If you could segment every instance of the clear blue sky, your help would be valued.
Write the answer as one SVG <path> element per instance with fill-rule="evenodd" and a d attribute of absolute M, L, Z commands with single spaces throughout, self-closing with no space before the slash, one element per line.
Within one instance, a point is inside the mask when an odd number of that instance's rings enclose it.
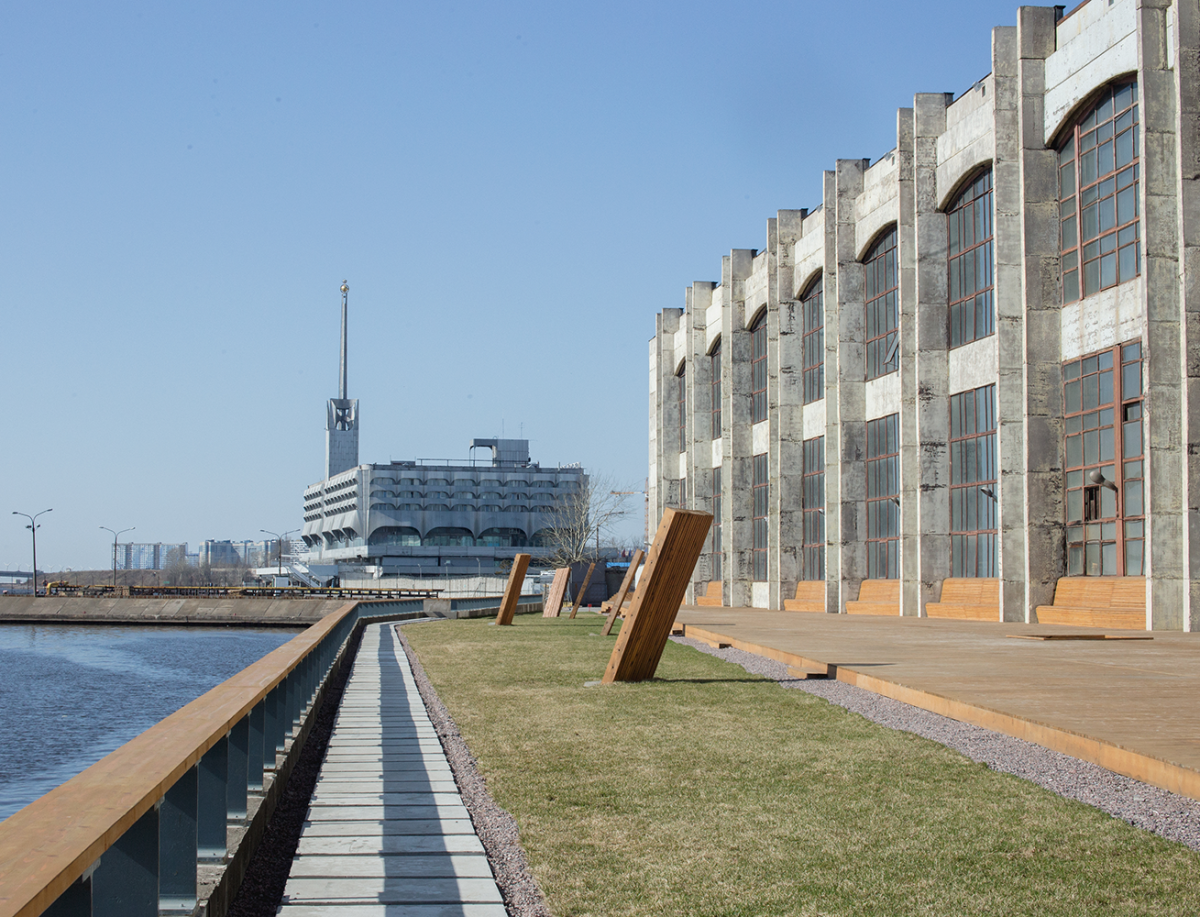
<path fill-rule="evenodd" d="M 895 111 L 926 90 L 960 93 L 989 71 L 990 28 L 1016 24 L 1016 2 L 702 3 L 609 3 L 44 3 L 7 6 L 0 49 L 0 273 L 3 283 L 0 365 L 0 569 L 29 566 L 29 534 L 11 511 L 55 510 L 40 520 L 39 566 L 49 571 L 107 566 L 111 528 L 137 527 L 123 541 L 242 539 L 301 525 L 301 492 L 322 476 L 325 401 L 336 394 L 339 284 L 351 283 L 349 395 L 361 399 L 360 461 L 465 456 L 472 436 L 525 436 L 542 464 L 578 462 L 640 490 L 647 468 L 647 344 L 659 309 L 682 306 L 687 283 L 719 278 L 720 256 L 733 248 L 761 248 L 774 211 L 820 204 L 821 173 L 839 158 L 877 158 L 895 145 Z M 635 498 L 630 533 L 641 531 L 641 504 Z"/>

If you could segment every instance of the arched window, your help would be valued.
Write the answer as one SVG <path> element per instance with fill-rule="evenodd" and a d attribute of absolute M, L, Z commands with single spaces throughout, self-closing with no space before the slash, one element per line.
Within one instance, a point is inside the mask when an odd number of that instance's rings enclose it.
<path fill-rule="evenodd" d="M 711 420 L 710 433 L 712 441 L 722 438 L 721 397 L 721 342 L 719 337 L 709 353 L 711 381 Z"/>
<path fill-rule="evenodd" d="M 417 530 L 409 527 L 386 526 L 375 529 L 371 534 L 368 541 L 369 546 L 421 546 L 421 540 Z"/>
<path fill-rule="evenodd" d="M 766 310 L 764 309 L 750 328 L 751 344 L 751 424 L 767 420 L 767 329 Z"/>
<path fill-rule="evenodd" d="M 678 452 L 685 452 L 687 447 L 686 434 L 686 363 L 682 363 L 676 374 L 676 389 L 678 416 Z"/>
<path fill-rule="evenodd" d="M 950 347 L 954 348 L 992 334 L 995 328 L 993 297 L 994 275 L 993 236 L 993 195 L 992 173 L 990 168 L 964 188 L 948 210 L 948 226 Z"/>
<path fill-rule="evenodd" d="M 527 547 L 527 538 L 522 530 L 514 528 L 489 528 L 481 533 L 477 541 L 477 546 L 506 547 Z"/>
<path fill-rule="evenodd" d="M 475 540 L 471 532 L 467 529 L 450 527 L 439 527 L 429 531 L 423 540 L 423 546 L 475 546 Z"/>
<path fill-rule="evenodd" d="M 872 246 L 864 260 L 865 277 L 866 361 L 866 379 L 870 380 L 898 370 L 898 275 L 896 259 L 897 232 L 893 226 Z"/>
<path fill-rule="evenodd" d="M 803 340 L 804 404 L 812 403 L 824 397 L 824 335 L 823 278 L 819 277 L 808 286 L 801 298 L 804 325 Z"/>
<path fill-rule="evenodd" d="M 1136 80 L 1110 86 L 1072 129 L 1059 151 L 1061 271 L 1063 304 L 1067 304 L 1136 277 L 1140 271 L 1139 186 L 1140 182 L 1138 97 Z"/>

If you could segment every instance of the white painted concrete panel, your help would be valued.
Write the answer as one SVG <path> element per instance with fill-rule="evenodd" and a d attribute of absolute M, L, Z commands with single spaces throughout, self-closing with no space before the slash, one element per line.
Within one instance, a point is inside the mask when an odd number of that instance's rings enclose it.
<path fill-rule="evenodd" d="M 954 394 L 995 383 L 998 378 L 998 339 L 995 334 L 988 337 L 949 351 L 949 393 Z"/>
<path fill-rule="evenodd" d="M 826 402 L 824 398 L 820 400 L 803 406 L 803 438 L 806 440 L 825 435 L 826 421 Z"/>
<path fill-rule="evenodd" d="M 770 438 L 769 421 L 762 421 L 751 426 L 752 438 L 752 454 L 757 455 L 767 452 L 769 448 Z"/>
<path fill-rule="evenodd" d="M 894 372 L 865 383 L 865 419 L 869 421 L 898 412 L 900 407 L 900 372 Z"/>

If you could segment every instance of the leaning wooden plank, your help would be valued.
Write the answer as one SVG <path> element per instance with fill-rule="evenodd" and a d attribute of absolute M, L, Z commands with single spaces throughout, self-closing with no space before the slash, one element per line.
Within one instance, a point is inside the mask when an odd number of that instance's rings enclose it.
<path fill-rule="evenodd" d="M 559 616 L 569 580 L 570 568 L 560 568 L 555 571 L 554 578 L 544 599 L 543 616 L 555 618 Z"/>
<path fill-rule="evenodd" d="M 630 562 L 629 568 L 622 582 L 620 589 L 616 596 L 602 632 L 602 636 L 608 636 L 621 609 L 636 577 L 636 572 L 644 557 L 644 552 L 637 548 Z"/>
<path fill-rule="evenodd" d="M 590 565 L 582 585 L 578 592 L 569 617 L 574 619 L 585 595 L 596 567 L 596 563 L 592 562 Z"/>
<path fill-rule="evenodd" d="M 666 508 L 649 553 L 642 579 L 602 680 L 605 684 L 617 681 L 642 681 L 653 677 L 670 633 L 671 626 L 686 592 L 712 522 L 711 513 Z"/>
<path fill-rule="evenodd" d="M 523 553 L 516 555 L 498 614 L 495 623 L 499 625 L 511 625 L 531 556 Z"/>

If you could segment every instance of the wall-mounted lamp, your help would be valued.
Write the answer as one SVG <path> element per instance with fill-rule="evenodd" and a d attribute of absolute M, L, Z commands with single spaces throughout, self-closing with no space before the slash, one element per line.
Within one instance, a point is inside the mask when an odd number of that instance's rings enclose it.
<path fill-rule="evenodd" d="M 1118 487 L 1114 482 L 1107 480 L 1099 469 L 1094 469 L 1088 473 L 1088 478 L 1091 483 L 1105 487 L 1111 490 L 1115 493 L 1118 492 Z"/>

